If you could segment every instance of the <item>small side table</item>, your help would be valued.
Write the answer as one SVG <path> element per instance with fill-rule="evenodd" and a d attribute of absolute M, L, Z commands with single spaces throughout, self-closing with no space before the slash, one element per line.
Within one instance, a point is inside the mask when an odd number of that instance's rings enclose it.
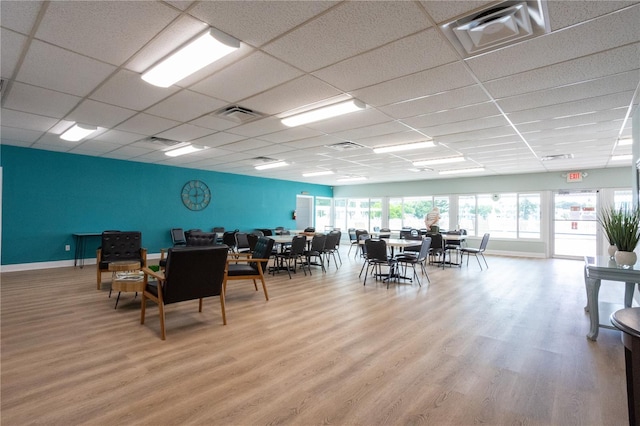
<path fill-rule="evenodd" d="M 112 276 L 111 289 L 108 296 L 111 297 L 111 292 L 115 290 L 118 294 L 114 309 L 116 309 L 121 292 L 135 292 L 135 293 L 144 291 L 144 275 L 140 269 L 140 263 L 137 261 L 118 261 L 112 262 L 108 265 L 108 270 L 112 272 Z"/>
<path fill-rule="evenodd" d="M 625 362 L 627 389 L 627 395 L 629 419 L 629 424 L 633 426 L 640 426 L 640 308 L 635 307 L 622 309 L 612 313 L 610 319 L 612 324 L 617 328 L 622 331 L 621 335 L 622 341 L 625 347 Z"/>

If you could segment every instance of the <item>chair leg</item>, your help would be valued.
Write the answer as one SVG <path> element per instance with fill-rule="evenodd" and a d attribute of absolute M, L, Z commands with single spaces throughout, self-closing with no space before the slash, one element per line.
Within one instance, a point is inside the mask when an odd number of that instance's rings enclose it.
<path fill-rule="evenodd" d="M 478 254 L 474 253 L 474 257 L 475 256 L 478 263 L 481 269 L 482 271 L 483 269 L 483 268 L 480 262 L 480 258 L 479 260 Z"/>
<path fill-rule="evenodd" d="M 199 298 L 199 312 L 202 312 L 203 304 L 203 298 Z"/>
<path fill-rule="evenodd" d="M 221 310 L 223 322 L 223 326 L 227 324 L 226 318 L 225 303 L 225 296 L 224 291 L 221 291 L 220 298 Z"/>
<path fill-rule="evenodd" d="M 146 301 L 147 298 L 145 296 L 143 291 L 141 299 L 141 324 L 144 324 L 145 319 Z"/>
<path fill-rule="evenodd" d="M 161 338 L 162 340 L 166 340 L 165 324 L 165 320 L 164 307 L 162 302 L 158 303 L 159 310 L 159 314 L 161 333 Z"/>
<path fill-rule="evenodd" d="M 114 308 L 115 309 L 117 309 L 118 301 L 119 303 L 119 298 L 121 294 L 121 292 L 119 291 L 117 296 L 116 301 Z M 110 292 L 111 294 L 111 291 Z"/>
<path fill-rule="evenodd" d="M 489 268 L 483 253 L 481 251 L 480 255 L 481 255 L 484 262 L 488 270 L 488 268 Z"/>

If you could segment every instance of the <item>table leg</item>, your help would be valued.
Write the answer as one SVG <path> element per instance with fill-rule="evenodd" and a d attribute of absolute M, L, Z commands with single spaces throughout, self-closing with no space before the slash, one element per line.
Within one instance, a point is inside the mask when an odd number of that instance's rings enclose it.
<path fill-rule="evenodd" d="M 635 285 L 635 283 L 627 282 L 625 284 L 625 296 L 624 305 L 626 308 L 631 307 L 632 304 Z"/>
<path fill-rule="evenodd" d="M 599 331 L 599 320 L 598 297 L 599 290 L 602 280 L 585 277 L 585 283 L 587 295 L 587 312 L 589 312 L 590 320 L 590 330 L 586 337 L 594 342 L 597 338 Z"/>

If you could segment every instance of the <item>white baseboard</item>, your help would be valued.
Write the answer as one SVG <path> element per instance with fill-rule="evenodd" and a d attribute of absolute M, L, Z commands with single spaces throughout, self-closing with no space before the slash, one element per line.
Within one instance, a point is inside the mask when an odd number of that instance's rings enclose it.
<path fill-rule="evenodd" d="M 0 265 L 0 272 L 12 272 L 33 270 L 57 268 L 68 267 L 74 267 L 74 260 L 63 260 L 61 261 L 39 262 L 22 264 Z M 91 266 L 96 264 L 96 258 L 88 258 L 84 260 L 84 266 Z M 147 260 L 154 260 L 160 258 L 160 253 L 152 253 L 147 255 Z"/>

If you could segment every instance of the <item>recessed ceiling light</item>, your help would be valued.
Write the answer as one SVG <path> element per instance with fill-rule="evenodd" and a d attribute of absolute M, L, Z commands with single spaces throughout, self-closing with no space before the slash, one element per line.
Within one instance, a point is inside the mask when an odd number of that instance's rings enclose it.
<path fill-rule="evenodd" d="M 361 110 L 366 108 L 366 104 L 356 99 L 351 99 L 346 101 L 340 102 L 330 105 L 286 117 L 281 119 L 282 124 L 291 127 L 297 126 L 310 123 Z"/>
<path fill-rule="evenodd" d="M 457 157 L 436 158 L 438 159 L 422 160 L 413 162 L 413 166 L 418 167 L 428 165 L 433 165 L 449 163 L 462 162 L 466 159 L 462 156 L 455 156 Z"/>
<path fill-rule="evenodd" d="M 286 166 L 288 165 L 288 163 L 284 161 L 276 161 L 278 162 L 274 162 L 255 166 L 256 171 L 257 170 L 264 170 Z"/>
<path fill-rule="evenodd" d="M 573 154 L 559 154 L 555 155 L 550 155 L 544 156 L 539 159 L 542 161 L 549 161 L 563 159 L 571 159 L 573 158 Z"/>
<path fill-rule="evenodd" d="M 182 147 L 171 150 L 165 152 L 165 155 L 172 157 L 180 156 L 183 155 L 195 152 L 206 149 L 209 147 L 197 145 L 193 145 L 189 144 L 191 145 L 182 146 Z"/>
<path fill-rule="evenodd" d="M 60 137 L 61 139 L 74 142 L 79 141 L 83 139 L 91 134 L 96 131 L 97 131 L 97 127 L 88 125 L 80 124 L 75 124 L 65 131 Z"/>
<path fill-rule="evenodd" d="M 321 171 L 305 173 L 302 174 L 303 177 L 312 177 L 319 176 L 330 175 L 334 174 L 334 172 L 330 170 L 324 170 L 326 171 Z"/>
<path fill-rule="evenodd" d="M 240 41 L 213 28 L 209 28 L 208 30 L 198 36 L 171 55 L 141 75 L 142 79 L 153 85 L 161 87 L 168 87 L 210 64 L 240 48 Z"/>
<path fill-rule="evenodd" d="M 439 174 L 444 175 L 459 174 L 470 173 L 481 172 L 485 170 L 485 168 L 483 167 L 478 167 L 476 168 L 457 169 L 449 170 L 444 170 L 439 172 Z"/>
<path fill-rule="evenodd" d="M 378 154 L 383 153 L 397 152 L 409 150 L 420 149 L 434 147 L 437 145 L 432 141 L 424 141 L 422 142 L 412 143 L 375 148 L 373 149 L 374 153 Z"/>

